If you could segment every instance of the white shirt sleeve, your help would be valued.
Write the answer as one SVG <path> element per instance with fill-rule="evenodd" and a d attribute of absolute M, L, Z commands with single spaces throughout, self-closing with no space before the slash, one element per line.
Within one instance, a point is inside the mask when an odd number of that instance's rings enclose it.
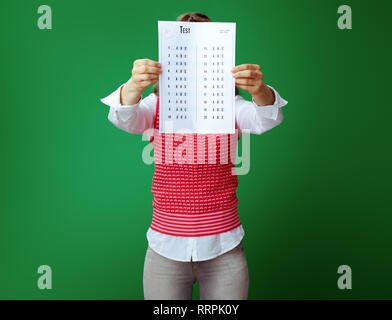
<path fill-rule="evenodd" d="M 283 114 L 281 108 L 287 104 L 287 101 L 280 97 L 279 93 L 273 88 L 269 86 L 274 92 L 275 100 L 274 105 L 263 106 L 259 106 L 254 102 L 253 97 L 251 102 L 238 95 L 235 98 L 236 120 L 240 135 L 245 130 L 249 130 L 250 133 L 255 134 L 261 134 L 271 129 L 280 124 L 283 120 Z"/>
<path fill-rule="evenodd" d="M 121 105 L 120 100 L 120 91 L 122 86 L 121 86 L 108 96 L 100 100 L 102 102 L 110 107 L 108 118 L 111 123 L 120 129 L 129 133 L 142 134 L 146 130 L 154 127 L 155 111 L 157 98 L 155 94 L 153 93 L 142 99 L 142 97 L 135 105 Z"/>

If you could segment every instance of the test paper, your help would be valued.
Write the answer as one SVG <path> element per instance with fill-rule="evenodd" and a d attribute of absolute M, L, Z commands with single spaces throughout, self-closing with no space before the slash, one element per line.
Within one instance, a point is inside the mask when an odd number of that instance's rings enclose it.
<path fill-rule="evenodd" d="M 159 77 L 159 132 L 165 133 L 235 133 L 235 80 L 232 75 L 231 70 L 235 63 L 235 39 L 236 23 L 158 21 L 159 47 L 159 61 L 162 66 L 162 72 Z"/>

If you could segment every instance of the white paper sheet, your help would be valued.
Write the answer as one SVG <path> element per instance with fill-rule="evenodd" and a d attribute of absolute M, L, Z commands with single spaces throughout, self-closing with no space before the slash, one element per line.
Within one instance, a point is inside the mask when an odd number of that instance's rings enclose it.
<path fill-rule="evenodd" d="M 162 73 L 159 77 L 160 114 L 159 121 L 159 131 L 163 133 L 235 133 L 235 80 L 232 75 L 231 70 L 235 63 L 235 35 L 236 23 L 158 21 L 159 45 L 159 61 L 162 66 Z"/>

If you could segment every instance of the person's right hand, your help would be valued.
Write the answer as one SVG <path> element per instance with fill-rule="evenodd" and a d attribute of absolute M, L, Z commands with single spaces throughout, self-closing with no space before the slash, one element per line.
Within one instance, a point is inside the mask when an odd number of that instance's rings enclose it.
<path fill-rule="evenodd" d="M 126 105 L 131 105 L 135 104 L 139 101 L 144 90 L 150 85 L 158 81 L 159 75 L 162 71 L 161 66 L 158 62 L 148 59 L 139 59 L 134 61 L 133 65 L 132 74 L 131 78 L 127 82 L 123 87 L 121 91 L 121 104 Z"/>

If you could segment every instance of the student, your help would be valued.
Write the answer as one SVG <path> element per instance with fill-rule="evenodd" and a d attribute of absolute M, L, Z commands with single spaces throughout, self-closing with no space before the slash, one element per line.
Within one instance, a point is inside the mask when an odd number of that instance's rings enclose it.
<path fill-rule="evenodd" d="M 207 139 L 209 135 L 193 134 L 191 138 L 196 145 L 201 145 L 202 155 L 209 159 L 212 150 L 216 151 L 216 163 L 179 163 L 166 161 L 167 152 L 164 156 L 162 146 L 169 143 L 170 134 L 162 134 L 155 130 L 151 142 L 154 147 L 155 169 L 152 186 L 152 191 L 154 195 L 152 224 L 147 232 L 148 245 L 144 265 L 143 285 L 145 299 L 173 299 L 177 300 L 192 299 L 193 283 L 199 282 L 200 300 L 220 299 L 247 299 L 249 282 L 247 262 L 242 243 L 244 232 L 237 213 L 237 197 L 235 192 L 237 185 L 237 177 L 232 171 L 234 164 L 229 160 L 227 164 L 220 160 L 222 150 L 231 155 L 236 149 L 229 144 L 227 149 L 222 149 L 223 134 L 219 139 L 213 140 L 216 145 L 212 146 Z M 129 133 L 142 134 L 146 129 L 158 129 L 159 119 L 159 102 L 158 77 L 161 72 L 161 64 L 146 58 L 134 61 L 131 79 L 106 98 L 101 101 L 110 106 L 108 118 L 115 126 Z M 254 134 L 260 134 L 278 125 L 283 119 L 281 107 L 287 104 L 274 89 L 263 82 L 263 75 L 258 64 L 241 64 L 232 69 L 236 87 L 249 91 L 252 96 L 252 103 L 235 94 L 235 111 L 236 127 L 239 131 L 247 129 Z M 212 22 L 207 16 L 199 13 L 187 13 L 178 17 L 177 21 Z M 156 83 L 151 94 L 142 99 L 142 92 L 152 83 Z M 173 149 L 182 141 L 175 139 Z"/>

